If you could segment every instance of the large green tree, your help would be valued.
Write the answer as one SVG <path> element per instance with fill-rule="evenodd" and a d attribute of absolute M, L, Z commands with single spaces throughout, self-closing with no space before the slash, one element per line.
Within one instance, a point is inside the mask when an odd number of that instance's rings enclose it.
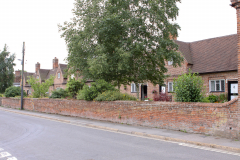
<path fill-rule="evenodd" d="M 2 52 L 0 50 L 0 93 L 4 93 L 6 89 L 7 88 L 13 85 L 14 79 L 14 70 L 13 66 L 15 66 L 14 59 L 15 61 L 15 56 L 13 53 L 11 56 L 9 51 L 8 53 L 8 48 L 6 44 L 5 45 Z"/>
<path fill-rule="evenodd" d="M 78 73 L 86 78 L 94 79 L 103 79 L 109 82 L 115 83 L 119 88 L 121 84 L 127 84 L 134 82 L 137 84 L 149 81 L 155 84 L 162 84 L 167 70 L 165 67 L 165 61 L 173 61 L 173 66 L 180 65 L 183 59 L 181 55 L 178 51 L 178 46 L 171 37 L 177 37 L 178 33 L 179 25 L 173 22 L 176 18 L 178 14 L 178 9 L 176 3 L 181 0 L 76 0 L 75 7 L 73 11 L 74 17 L 71 22 L 65 22 L 63 26 L 59 25 L 59 30 L 63 32 L 61 37 L 64 37 L 67 44 L 69 53 L 67 59 L 70 73 Z"/>

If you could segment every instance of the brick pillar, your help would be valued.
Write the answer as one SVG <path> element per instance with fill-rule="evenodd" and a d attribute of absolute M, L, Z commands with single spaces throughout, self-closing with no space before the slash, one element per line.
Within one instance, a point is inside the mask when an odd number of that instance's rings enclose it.
<path fill-rule="evenodd" d="M 232 4 L 230 5 L 236 9 L 237 19 L 237 26 L 238 42 L 238 99 L 240 99 L 240 71 L 239 73 L 240 69 L 240 0 L 231 0 L 231 2 Z"/>
<path fill-rule="evenodd" d="M 240 139 L 240 107 L 240 0 L 231 0 L 231 6 L 235 8 L 236 9 L 237 19 L 237 26 L 238 42 L 238 102 L 236 106 L 234 108 L 234 105 L 230 108 L 235 111 L 235 115 L 231 115 L 234 117 L 232 119 L 231 117 L 232 124 L 230 123 L 229 122 L 228 127 L 230 126 L 234 126 L 235 128 L 232 132 L 236 131 L 233 137 Z M 230 132 L 231 134 L 231 131 Z"/>
<path fill-rule="evenodd" d="M 20 71 L 18 70 L 16 71 L 15 72 L 15 77 L 21 76 L 20 73 Z"/>
<path fill-rule="evenodd" d="M 37 73 L 37 72 L 40 68 L 40 63 L 38 61 L 37 64 L 35 66 L 35 73 Z"/>
<path fill-rule="evenodd" d="M 53 69 L 58 68 L 58 59 L 55 57 L 53 60 Z"/>

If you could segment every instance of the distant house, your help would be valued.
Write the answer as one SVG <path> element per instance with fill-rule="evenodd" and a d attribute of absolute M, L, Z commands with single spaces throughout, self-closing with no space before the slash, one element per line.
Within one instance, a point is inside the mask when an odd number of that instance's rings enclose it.
<path fill-rule="evenodd" d="M 213 94 L 218 95 L 222 93 L 228 94 L 229 100 L 235 98 L 238 92 L 237 87 L 237 70 L 238 64 L 237 59 L 237 44 L 238 40 L 237 34 L 225 36 L 214 38 L 193 42 L 188 43 L 175 40 L 175 41 L 179 46 L 179 50 L 182 54 L 184 58 L 184 62 L 183 62 L 181 67 L 174 68 L 171 61 L 166 62 L 166 67 L 168 70 L 167 74 L 171 76 L 165 79 L 164 85 L 158 85 L 154 86 L 148 82 L 140 85 L 140 96 L 143 100 L 145 96 L 153 98 L 152 90 L 167 92 L 169 94 L 174 91 L 173 88 L 173 79 L 184 73 L 188 72 L 189 68 L 195 73 L 199 73 L 203 80 L 206 87 L 206 95 Z M 135 96 L 137 93 L 136 86 L 134 83 L 129 86 L 121 86 L 121 91 L 131 94 Z"/>
<path fill-rule="evenodd" d="M 31 94 L 33 90 L 30 84 L 28 84 L 27 80 L 28 80 L 30 76 L 32 76 L 37 79 L 38 79 L 40 83 L 44 82 L 52 76 L 55 76 L 53 85 L 49 88 L 49 93 L 51 93 L 51 91 L 57 89 L 57 88 L 61 88 L 65 89 L 66 87 L 67 79 L 68 78 L 63 75 L 65 74 L 64 70 L 67 69 L 67 65 L 65 64 L 60 64 L 58 63 L 58 59 L 55 57 L 53 60 L 53 68 L 51 69 L 41 69 L 40 67 L 40 63 L 38 62 L 36 63 L 35 68 L 35 73 L 26 72 L 24 73 L 23 82 L 23 89 L 27 92 L 25 93 Z M 20 71 L 15 71 L 15 79 L 14 84 L 20 86 L 21 78 Z"/>

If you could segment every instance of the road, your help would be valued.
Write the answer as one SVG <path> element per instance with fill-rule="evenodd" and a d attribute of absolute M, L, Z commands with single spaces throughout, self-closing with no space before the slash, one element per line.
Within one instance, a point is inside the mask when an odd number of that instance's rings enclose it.
<path fill-rule="evenodd" d="M 240 160 L 239 156 L 207 150 L 200 149 L 182 145 L 179 143 L 170 142 L 131 135 L 121 133 L 113 132 L 90 128 L 44 119 L 2 111 L 0 111 L 0 160 L 68 160 L 72 159 L 81 160 L 155 160 L 189 160 L 187 159 L 196 160 Z"/>

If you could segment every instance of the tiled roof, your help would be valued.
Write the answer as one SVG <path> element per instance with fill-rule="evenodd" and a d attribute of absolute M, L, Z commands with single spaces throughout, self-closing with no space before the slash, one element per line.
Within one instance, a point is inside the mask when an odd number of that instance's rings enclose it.
<path fill-rule="evenodd" d="M 188 43 L 177 41 L 175 42 L 179 45 L 179 49 L 183 54 L 188 63 L 193 64 L 192 69 L 193 72 L 203 73 L 212 72 L 219 72 L 226 71 L 237 70 L 237 45 L 238 39 L 237 34 L 233 34 L 235 35 L 230 35 L 221 37 L 213 38 L 199 41 Z"/>
<path fill-rule="evenodd" d="M 179 46 L 179 51 L 180 49 L 181 53 L 183 53 L 184 58 L 186 59 L 188 63 L 193 64 L 193 63 L 191 55 L 190 47 L 190 43 L 183 42 L 179 41 L 176 40 L 176 42 Z"/>
<path fill-rule="evenodd" d="M 40 75 L 41 81 L 45 81 L 47 78 L 47 76 L 50 70 L 48 69 L 39 69 L 39 73 Z"/>
<path fill-rule="evenodd" d="M 60 65 L 60 69 L 61 69 L 63 76 L 65 73 L 65 69 L 67 69 L 67 65 L 65 64 L 58 64 Z"/>
<path fill-rule="evenodd" d="M 35 76 L 35 73 L 25 72 L 24 73 L 25 80 L 27 83 L 27 81 L 31 76 Z"/>
<path fill-rule="evenodd" d="M 47 73 L 46 79 L 49 79 L 51 75 L 54 76 L 55 76 L 57 69 L 56 67 L 55 69 L 53 69 L 49 70 L 48 75 Z"/>

